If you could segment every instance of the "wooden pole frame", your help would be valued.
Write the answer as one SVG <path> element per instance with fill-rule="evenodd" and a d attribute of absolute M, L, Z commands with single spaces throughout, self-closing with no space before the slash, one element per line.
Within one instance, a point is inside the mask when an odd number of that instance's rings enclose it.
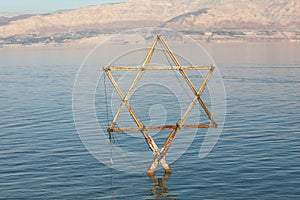
<path fill-rule="evenodd" d="M 216 128 L 217 124 L 208 109 L 205 105 L 200 96 L 202 93 L 216 66 L 181 66 L 180 64 L 163 39 L 161 35 L 158 34 L 142 65 L 137 67 L 135 66 L 116 66 L 102 67 L 120 97 L 122 102 L 115 115 L 110 125 L 107 130 L 110 135 L 113 132 L 117 132 L 140 131 L 143 135 L 149 147 L 155 156 L 154 160 L 147 172 L 148 174 L 153 174 L 158 165 L 161 164 L 167 173 L 171 173 L 171 170 L 165 159 L 166 155 L 172 144 L 175 138 L 179 133 L 181 129 L 198 128 Z M 178 70 L 192 91 L 195 96 L 182 117 L 175 125 L 167 125 L 146 127 L 139 119 L 135 113 L 128 100 L 145 70 Z M 110 71 L 127 71 L 129 70 L 136 70 L 138 71 L 127 93 L 124 95 L 112 75 Z M 158 42 L 160 42 L 165 50 L 176 66 L 147 66 L 150 61 Z M 211 122 L 210 124 L 199 124 L 185 125 L 185 122 L 197 102 L 201 105 L 207 116 Z M 188 77 L 184 70 L 209 70 L 198 90 L 197 91 Z M 131 116 L 137 125 L 137 127 L 114 128 L 121 113 L 125 106 L 126 106 Z M 149 133 L 148 130 L 172 130 L 161 149 L 160 150 Z"/>

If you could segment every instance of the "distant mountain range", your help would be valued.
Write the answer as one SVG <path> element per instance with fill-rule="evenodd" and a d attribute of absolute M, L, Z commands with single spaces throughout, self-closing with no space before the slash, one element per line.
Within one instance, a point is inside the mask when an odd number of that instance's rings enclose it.
<path fill-rule="evenodd" d="M 39 15 L 35 14 L 17 15 L 10 16 L 0 14 L 0 44 L 52 42 L 63 42 L 66 40 L 76 40 L 97 35 L 119 31 L 123 29 L 146 27 L 161 27 L 174 29 L 206 39 L 237 37 L 242 38 L 251 38 L 260 37 L 264 38 L 293 39 L 298 40 L 300 37 L 300 1 L 298 0 L 232 0 L 128 0 L 122 3 L 91 6 L 78 9 Z"/>

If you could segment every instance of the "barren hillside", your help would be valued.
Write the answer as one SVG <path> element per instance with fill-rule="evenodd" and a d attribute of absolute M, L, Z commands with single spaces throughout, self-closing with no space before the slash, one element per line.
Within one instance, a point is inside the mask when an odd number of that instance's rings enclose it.
<path fill-rule="evenodd" d="M 64 37 L 60 40 L 69 39 L 79 39 L 83 37 L 90 37 L 98 34 L 116 31 L 124 29 L 132 28 L 156 26 L 170 28 L 182 31 L 192 31 L 199 34 L 217 31 L 222 34 L 234 31 L 241 33 L 248 32 L 272 34 L 275 32 L 290 32 L 286 35 L 297 38 L 300 30 L 300 0 L 263 0 L 259 1 L 253 0 L 174 0 L 129 0 L 123 3 L 91 6 L 73 10 L 41 15 L 27 15 L 8 17 L 0 17 L 0 38 L 4 44 L 27 40 L 41 42 L 54 40 L 61 41 L 56 37 Z"/>

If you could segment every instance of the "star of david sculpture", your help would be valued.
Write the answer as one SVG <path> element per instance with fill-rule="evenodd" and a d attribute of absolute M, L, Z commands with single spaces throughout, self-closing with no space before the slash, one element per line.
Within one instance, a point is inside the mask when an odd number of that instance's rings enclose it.
<path fill-rule="evenodd" d="M 161 35 L 157 35 L 155 40 L 144 61 L 141 66 L 113 66 L 103 67 L 106 74 L 122 101 L 120 106 L 114 116 L 107 130 L 108 133 L 117 132 L 140 131 L 145 139 L 148 145 L 155 157 L 153 162 L 147 172 L 149 176 L 153 175 L 156 168 L 161 164 L 167 174 L 173 172 L 165 159 L 166 155 L 170 148 L 176 136 L 182 129 L 203 128 L 216 128 L 217 124 L 212 115 L 204 103 L 200 96 L 205 88 L 208 81 L 212 75 L 215 68 L 215 65 L 205 66 L 181 66 L 180 64 L 165 42 Z M 181 118 L 173 125 L 145 126 L 141 120 L 137 116 L 130 104 L 128 100 L 145 70 L 178 70 L 183 77 L 189 87 L 194 95 L 192 100 Z M 134 70 L 138 71 L 127 93 L 124 95 L 111 73 L 111 71 L 123 71 Z M 163 48 L 174 62 L 175 66 L 148 66 L 154 51 L 158 43 L 159 41 Z M 196 103 L 199 103 L 210 121 L 210 123 L 204 124 L 185 124 L 186 121 L 189 115 Z M 124 107 L 126 107 L 137 126 L 138 127 L 115 127 L 119 117 Z M 198 89 L 193 85 L 186 73 L 185 70 L 206 70 L 208 71 Z M 149 133 L 152 130 L 172 130 L 160 150 L 157 145 Z"/>

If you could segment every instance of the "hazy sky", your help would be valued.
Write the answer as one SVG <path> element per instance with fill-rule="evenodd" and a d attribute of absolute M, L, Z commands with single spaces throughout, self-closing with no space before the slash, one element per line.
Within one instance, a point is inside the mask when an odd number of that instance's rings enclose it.
<path fill-rule="evenodd" d="M 42 13 L 51 12 L 62 9 L 70 9 L 82 7 L 90 5 L 94 5 L 106 3 L 112 3 L 121 2 L 125 0 L 0 0 L 0 11 L 3 12 L 15 12 L 36 13 Z"/>

